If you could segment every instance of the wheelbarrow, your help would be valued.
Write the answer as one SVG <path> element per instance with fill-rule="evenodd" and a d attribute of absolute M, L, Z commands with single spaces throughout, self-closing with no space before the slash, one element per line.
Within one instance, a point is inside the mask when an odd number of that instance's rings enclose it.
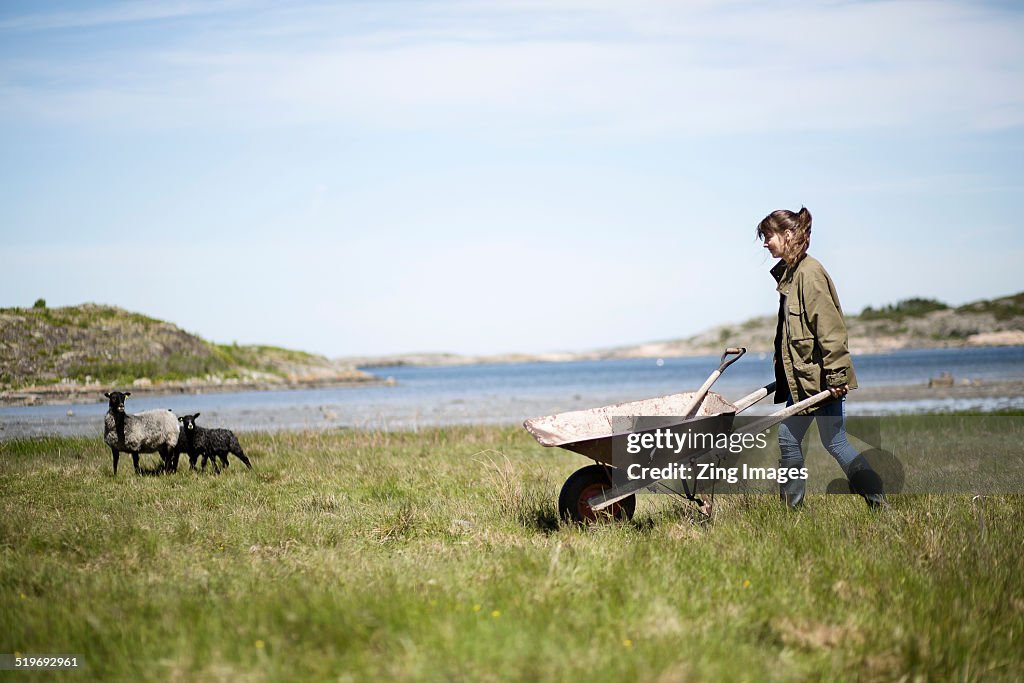
<path fill-rule="evenodd" d="M 733 418 L 775 391 L 774 381 L 731 403 L 709 389 L 726 369 L 746 353 L 746 348 L 726 348 L 717 368 L 697 391 L 683 393 L 528 419 L 523 426 L 544 447 L 558 447 L 581 454 L 596 462 L 576 471 L 564 483 L 559 496 L 559 511 L 562 518 L 582 523 L 595 521 L 600 518 L 631 519 L 635 510 L 637 492 L 645 489 L 677 492 L 679 480 L 630 479 L 620 483 L 621 477 L 614 477 L 613 442 L 641 429 L 650 429 L 654 423 L 663 428 L 677 428 L 700 420 L 723 432 L 733 433 Z M 831 393 L 826 390 L 736 430 L 737 434 L 756 434 L 766 431 L 786 418 L 816 406 L 831 398 Z M 723 451 L 700 449 L 680 452 L 674 464 L 691 466 L 699 460 L 724 455 Z M 706 506 L 682 481 L 684 495 L 706 510 Z"/>

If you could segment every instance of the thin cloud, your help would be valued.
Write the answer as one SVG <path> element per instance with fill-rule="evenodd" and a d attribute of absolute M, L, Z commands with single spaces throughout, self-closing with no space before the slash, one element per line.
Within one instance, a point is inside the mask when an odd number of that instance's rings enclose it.
<path fill-rule="evenodd" d="M 26 32 L 76 28 L 92 28 L 110 25 L 142 22 L 214 14 L 240 8 L 250 4 L 236 0 L 228 0 L 217 2 L 211 0 L 202 2 L 136 2 L 86 10 L 29 14 L 15 17 L 0 21 L 0 31 L 17 32 Z"/>
<path fill-rule="evenodd" d="M 307 12 L 255 14 L 242 26 L 210 29 L 200 38 L 170 34 L 166 42 L 127 58 L 120 53 L 98 61 L 91 77 L 80 74 L 62 87 L 32 87 L 31 63 L 10 65 L 3 89 L 8 115 L 123 124 L 145 127 L 226 125 L 243 117 L 253 126 L 325 122 L 376 129 L 515 127 L 549 134 L 565 130 L 644 135 L 814 129 L 831 130 L 910 126 L 938 128 L 1009 128 L 1024 124 L 1024 21 L 1022 15 L 947 2 L 894 2 L 828 5 L 787 5 L 784 11 L 737 6 L 644 4 L 630 11 L 611 4 L 589 5 L 578 30 L 559 20 L 560 36 L 536 27 L 562 17 L 577 4 L 524 7 L 515 3 L 428 3 L 422 25 L 410 25 L 399 10 L 376 9 L 377 19 L 356 18 L 352 8 L 311 7 Z M 206 5 L 145 5 L 125 9 L 24 18 L 24 26 L 84 26 L 204 12 Z M 250 36 L 272 27 L 281 37 L 256 50 Z"/>

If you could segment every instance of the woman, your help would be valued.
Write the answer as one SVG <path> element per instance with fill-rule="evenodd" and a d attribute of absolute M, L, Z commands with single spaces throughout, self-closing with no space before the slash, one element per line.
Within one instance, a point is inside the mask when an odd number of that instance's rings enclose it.
<path fill-rule="evenodd" d="M 827 389 L 834 399 L 810 412 L 816 422 L 823 445 L 836 460 L 850 481 L 851 490 L 862 495 L 870 506 L 886 505 L 880 479 L 865 458 L 855 450 L 846 437 L 845 424 L 845 396 L 857 383 L 849 351 L 846 327 L 834 284 L 822 265 L 807 253 L 810 240 L 812 217 L 805 207 L 798 212 L 776 210 L 760 221 L 756 233 L 772 256 L 781 260 L 770 270 L 777 283 L 780 300 L 774 359 L 776 386 L 775 402 L 790 405 Z M 784 468 L 805 466 L 801 443 L 812 421 L 811 417 L 795 416 L 782 422 L 779 428 L 780 466 Z M 794 479 L 780 486 L 780 497 L 793 509 L 801 504 L 805 494 L 806 480 Z"/>

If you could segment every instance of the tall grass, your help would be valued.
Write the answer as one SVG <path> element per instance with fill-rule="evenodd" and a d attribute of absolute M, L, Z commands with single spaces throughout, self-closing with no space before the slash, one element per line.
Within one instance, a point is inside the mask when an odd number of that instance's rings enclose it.
<path fill-rule="evenodd" d="M 1022 668 L 1024 500 L 1019 496 L 900 496 L 881 514 L 851 496 L 811 496 L 803 513 L 787 513 L 772 496 L 719 496 L 710 520 L 664 496 L 643 497 L 633 522 L 584 529 L 559 523 L 554 509 L 564 477 L 588 461 L 570 453 L 539 448 L 520 428 L 464 427 L 402 432 L 348 431 L 242 435 L 255 469 L 234 466 L 220 475 L 185 472 L 161 477 L 111 476 L 109 451 L 97 439 L 51 439 L 0 443 L 0 653 L 78 652 L 86 659 L 80 680 L 650 680 L 1013 680 Z M 18 680 L 51 680 L 53 674 L 22 672 Z"/>

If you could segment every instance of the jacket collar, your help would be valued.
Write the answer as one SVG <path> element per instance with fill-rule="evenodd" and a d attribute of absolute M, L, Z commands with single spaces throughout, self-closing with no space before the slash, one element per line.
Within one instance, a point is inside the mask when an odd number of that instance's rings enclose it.
<path fill-rule="evenodd" d="M 793 280 L 794 275 L 806 259 L 806 253 L 792 267 L 787 267 L 786 262 L 780 259 L 770 271 L 771 274 L 777 283 L 777 291 L 784 296 L 788 296 Z"/>
<path fill-rule="evenodd" d="M 771 268 L 770 273 L 777 282 L 777 291 L 784 296 L 788 295 L 790 287 L 792 283 L 793 269 L 788 268 L 784 260 L 779 260 L 775 266 Z"/>

